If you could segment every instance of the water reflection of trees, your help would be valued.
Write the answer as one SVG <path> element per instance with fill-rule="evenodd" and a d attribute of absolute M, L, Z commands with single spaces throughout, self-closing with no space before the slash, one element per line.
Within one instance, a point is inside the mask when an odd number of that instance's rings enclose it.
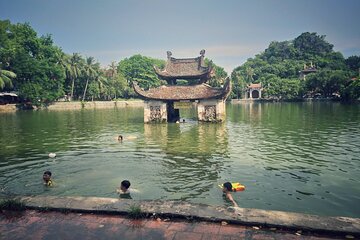
<path fill-rule="evenodd" d="M 155 124 L 146 124 L 144 127 L 144 139 L 146 144 L 157 144 L 163 152 L 165 156 L 161 162 L 163 169 L 161 180 L 164 190 L 169 194 L 169 198 L 176 199 L 186 199 L 201 195 L 205 192 L 208 192 L 214 185 L 224 167 L 224 163 L 229 154 L 228 151 L 228 136 L 225 124 L 215 124 L 191 122 L 192 123 L 170 124 L 163 125 Z"/>

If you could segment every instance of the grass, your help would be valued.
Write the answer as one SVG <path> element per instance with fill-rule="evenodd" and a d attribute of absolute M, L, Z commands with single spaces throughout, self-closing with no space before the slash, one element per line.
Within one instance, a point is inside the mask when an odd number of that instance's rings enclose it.
<path fill-rule="evenodd" d="M 17 211 L 21 211 L 26 209 L 24 202 L 23 202 L 18 199 L 5 199 L 0 202 L 0 210 L 8 210 Z"/>
<path fill-rule="evenodd" d="M 131 205 L 129 209 L 129 210 L 128 214 L 129 218 L 136 219 L 142 218 L 144 217 L 144 213 L 142 211 L 140 206 L 138 205 Z"/>

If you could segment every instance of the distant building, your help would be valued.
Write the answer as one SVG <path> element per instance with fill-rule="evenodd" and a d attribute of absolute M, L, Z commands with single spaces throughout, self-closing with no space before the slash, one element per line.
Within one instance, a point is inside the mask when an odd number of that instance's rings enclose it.
<path fill-rule="evenodd" d="M 252 83 L 246 88 L 245 93 L 245 99 L 261 99 L 262 97 L 262 89 L 263 91 L 262 84 L 260 83 Z"/>
<path fill-rule="evenodd" d="M 18 95 L 14 93 L 2 92 L 0 94 L 0 105 L 11 104 L 15 103 L 19 103 L 19 99 Z"/>
<path fill-rule="evenodd" d="M 306 66 L 308 65 L 304 64 L 304 69 L 300 71 L 299 72 L 299 78 L 303 80 L 307 79 L 306 78 L 306 74 L 307 75 L 311 73 L 316 73 L 318 71 L 315 66 L 316 65 L 311 64 L 313 63 L 311 62 L 310 66 Z"/>

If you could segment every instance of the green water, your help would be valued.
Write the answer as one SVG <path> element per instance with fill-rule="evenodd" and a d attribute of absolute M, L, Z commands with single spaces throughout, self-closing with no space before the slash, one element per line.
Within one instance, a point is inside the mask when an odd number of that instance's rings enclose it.
<path fill-rule="evenodd" d="M 227 121 L 223 124 L 199 123 L 195 119 L 195 110 L 181 111 L 181 116 L 186 119 L 186 123 L 176 124 L 143 124 L 143 108 L 131 108 L 104 110 L 45 111 L 27 111 L 0 114 L 0 194 L 118 197 L 115 191 L 122 179 L 130 179 L 132 187 L 140 191 L 132 195 L 133 199 L 168 199 L 216 205 L 227 205 L 223 198 L 218 184 L 225 181 L 240 182 L 247 187 L 246 191 L 232 194 L 241 207 L 291 211 L 324 215 L 360 217 L 360 105 L 345 105 L 338 103 L 262 103 L 254 104 L 227 105 Z M 53 173 L 55 188 L 45 188 L 41 181 L 43 171 L 50 169 Z M 115 138 L 120 133 L 126 138 L 121 144 Z M 55 152 L 57 156 L 54 160 L 47 156 L 51 152 Z"/>

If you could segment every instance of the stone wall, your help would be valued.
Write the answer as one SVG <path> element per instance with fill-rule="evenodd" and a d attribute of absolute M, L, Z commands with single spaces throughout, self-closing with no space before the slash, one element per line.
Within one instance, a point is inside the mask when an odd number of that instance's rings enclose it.
<path fill-rule="evenodd" d="M 5 105 L 0 105 L 0 112 L 13 112 L 17 110 L 17 108 L 16 104 L 7 104 Z"/>
<path fill-rule="evenodd" d="M 157 122 L 167 122 L 167 107 L 166 102 L 158 101 L 145 101 L 144 104 L 144 123 Z"/>
<path fill-rule="evenodd" d="M 83 109 L 81 108 L 88 109 L 100 109 L 124 107 L 143 107 L 144 104 L 142 100 L 139 100 L 135 101 L 102 101 L 82 102 L 56 102 L 52 104 L 47 107 L 48 110 L 70 110 Z"/>
<path fill-rule="evenodd" d="M 141 100 L 135 100 L 133 101 L 103 101 L 81 102 L 77 101 L 71 102 L 56 102 L 52 103 L 46 107 L 38 108 L 34 107 L 34 109 L 38 109 L 57 110 L 61 111 L 64 110 L 69 110 L 92 109 L 101 109 L 112 108 L 135 107 L 143 107 L 145 103 Z M 15 105 L 17 104 L 7 104 L 5 105 L 0 105 L 0 112 L 14 112 L 20 109 Z"/>
<path fill-rule="evenodd" d="M 225 121 L 226 116 L 225 105 L 225 101 L 221 99 L 213 99 L 209 100 L 203 100 L 199 101 L 197 107 L 198 115 L 198 119 L 199 121 L 212 122 L 218 122 Z"/>

